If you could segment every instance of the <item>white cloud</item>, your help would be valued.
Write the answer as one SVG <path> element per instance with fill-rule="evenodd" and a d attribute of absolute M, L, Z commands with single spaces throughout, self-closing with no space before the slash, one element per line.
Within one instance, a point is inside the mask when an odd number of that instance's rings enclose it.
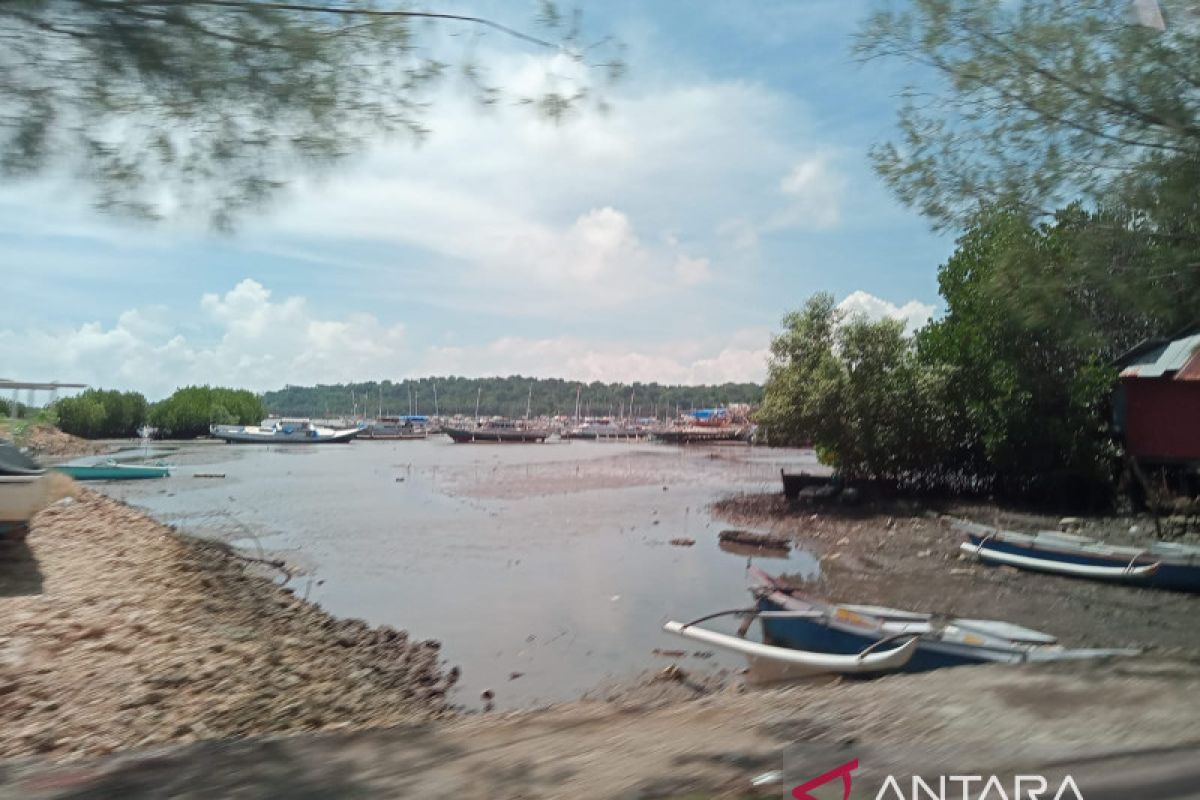
<path fill-rule="evenodd" d="M 838 304 L 838 308 L 850 315 L 859 315 L 871 320 L 878 320 L 887 318 L 905 321 L 906 330 L 913 332 L 923 326 L 934 314 L 936 306 L 911 300 L 900 306 L 860 290 L 856 290 Z"/>
<path fill-rule="evenodd" d="M 696 285 L 709 281 L 712 277 L 709 258 L 692 258 L 681 254 L 676 260 L 674 268 L 675 275 L 679 283 L 686 286 Z"/>
<path fill-rule="evenodd" d="M 780 182 L 779 188 L 789 201 L 787 207 L 774 215 L 768 227 L 775 228 L 793 227 L 802 229 L 821 230 L 837 227 L 841 220 L 841 210 L 847 182 L 845 176 L 836 171 L 828 159 L 822 156 L 816 156 L 800 160 Z"/>
<path fill-rule="evenodd" d="M 94 321 L 69 329 L 28 331 L 0 330 L 0 363 L 11 365 L 15 374 L 47 375 L 106 388 L 136 389 L 156 399 L 189 382 L 220 384 L 260 390 L 295 383 L 348 380 L 381 373 L 390 358 L 405 350 L 405 334 L 403 325 L 384 325 L 371 315 L 353 314 L 343 319 L 322 319 L 314 314 L 303 296 L 274 301 L 270 290 L 248 278 L 223 295 L 205 294 L 199 303 L 206 316 L 207 330 L 200 336 L 183 335 L 163 308 L 134 309 L 121 313 L 112 328 Z"/>
<path fill-rule="evenodd" d="M 543 338 L 500 337 L 478 346 L 448 345 L 414 350 L 402 324 L 387 325 L 369 314 L 352 314 L 337 319 L 320 316 L 302 295 L 276 299 L 266 286 L 246 278 L 224 294 L 204 294 L 199 303 L 204 322 L 199 331 L 183 332 L 163 307 L 136 308 L 121 313 L 110 327 L 98 321 L 62 330 L 0 330 L 0 361 L 16 376 L 28 374 L 81 382 L 97 387 L 138 390 L 155 400 L 186 384 L 228 385 L 260 391 L 291 384 L 311 384 L 450 373 L 473 376 L 514 374 L 621 382 L 715 383 L 763 380 L 770 334 L 766 329 L 748 329 L 723 336 L 691 337 L 650 344 L 609 339 L 593 342 L 570 336 Z"/>
<path fill-rule="evenodd" d="M 463 374 L 469 376 L 523 374 L 535 377 L 558 377 L 571 380 L 631 383 L 635 381 L 688 384 L 709 384 L 729 382 L 760 382 L 765 379 L 770 333 L 767 329 L 746 329 L 730 335 L 680 339 L 650 345 L 608 340 L 598 343 L 568 336 L 538 339 L 517 337 L 501 337 L 479 348 L 436 347 L 429 350 L 426 372 Z"/>

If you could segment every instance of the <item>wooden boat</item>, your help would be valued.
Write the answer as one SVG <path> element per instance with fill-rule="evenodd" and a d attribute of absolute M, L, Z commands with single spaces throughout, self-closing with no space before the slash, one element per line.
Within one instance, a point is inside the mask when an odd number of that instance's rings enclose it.
<path fill-rule="evenodd" d="M 803 472 L 795 473 L 788 473 L 781 469 L 780 473 L 785 497 L 790 500 L 797 499 L 802 491 L 810 488 L 815 489 L 836 488 L 837 479 L 832 475 L 816 475 Z"/>
<path fill-rule="evenodd" d="M 427 417 L 421 416 L 382 416 L 372 421 L 361 428 L 357 438 L 371 440 L 403 440 L 424 439 L 428 437 L 427 424 Z"/>
<path fill-rule="evenodd" d="M 622 423 L 616 423 L 607 419 L 599 419 L 586 421 L 561 433 L 561 439 L 568 439 L 602 441 L 625 441 L 645 438 L 649 435 L 647 431 L 638 427 Z"/>
<path fill-rule="evenodd" d="M 753 566 L 749 571 L 752 592 L 756 600 L 755 614 L 762 626 L 764 639 L 769 644 L 802 651 L 848 655 L 861 654 L 869 645 L 880 645 L 906 637 L 916 637 L 917 651 L 900 669 L 905 672 L 918 672 L 953 666 L 990 663 L 1016 664 L 1138 655 L 1140 651 L 1132 649 L 1069 649 L 1058 644 L 1055 636 L 1006 622 L 995 620 L 950 618 L 877 606 L 828 603 L 804 596 Z"/>
<path fill-rule="evenodd" d="M 903 668 L 916 652 L 918 645 L 915 637 L 888 649 L 876 650 L 869 646 L 857 654 L 849 655 L 804 651 L 765 644 L 705 629 L 692 624 L 670 621 L 663 627 L 666 631 L 704 644 L 740 653 L 746 656 L 755 675 L 760 680 L 781 680 L 829 673 L 862 675 L 894 671 Z"/>
<path fill-rule="evenodd" d="M 22 538 L 33 515 L 45 505 L 49 496 L 49 484 L 45 468 L 9 442 L 0 441 L 0 536 Z"/>
<path fill-rule="evenodd" d="M 776 534 L 758 532 L 740 529 L 728 529 L 720 532 L 718 540 L 722 543 L 734 543 L 750 547 L 777 550 L 791 550 L 791 538 Z"/>
<path fill-rule="evenodd" d="M 210 427 L 210 435 L 234 443 L 290 444 L 345 443 L 359 436 L 360 428 L 333 429 L 319 426 L 307 419 L 284 419 L 268 419 L 258 426 L 244 426 L 214 425 Z"/>
<path fill-rule="evenodd" d="M 54 470 L 79 481 L 100 480 L 133 480 L 156 479 L 168 477 L 170 473 L 170 467 L 164 464 L 153 465 L 135 464 L 124 464 L 110 459 L 101 463 L 86 465 L 55 465 Z"/>
<path fill-rule="evenodd" d="M 750 443 L 754 432 L 753 426 L 748 425 L 742 426 L 729 425 L 722 427 L 687 426 L 657 429 L 651 432 L 652 438 L 665 443 L 677 444 Z"/>
<path fill-rule="evenodd" d="M 1008 565 L 1023 569 L 1074 577 L 1186 592 L 1200 592 L 1200 547 L 1173 543 L 1155 542 L 1143 547 L 1111 545 L 1091 538 L 1054 531 L 1047 531 L 1030 534 L 1014 532 L 976 523 L 958 520 L 951 526 L 966 537 L 962 550 L 986 563 Z"/>
<path fill-rule="evenodd" d="M 460 428 L 443 425 L 442 429 L 455 443 L 542 443 L 552 434 L 549 429 L 534 427 L 525 422 L 496 419 L 483 421 L 473 428 Z"/>

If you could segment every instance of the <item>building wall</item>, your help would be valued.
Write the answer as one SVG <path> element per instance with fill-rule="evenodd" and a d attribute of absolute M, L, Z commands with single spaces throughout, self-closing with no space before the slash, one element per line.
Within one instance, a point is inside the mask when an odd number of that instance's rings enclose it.
<path fill-rule="evenodd" d="M 1124 378 L 1122 382 L 1125 395 L 1124 422 L 1126 445 L 1130 453 L 1138 458 L 1152 460 L 1200 460 L 1200 381 L 1183 381 L 1166 378 Z"/>

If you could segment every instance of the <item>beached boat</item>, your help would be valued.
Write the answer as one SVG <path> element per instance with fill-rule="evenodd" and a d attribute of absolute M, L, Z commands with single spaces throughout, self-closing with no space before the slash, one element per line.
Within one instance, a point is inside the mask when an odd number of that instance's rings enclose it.
<path fill-rule="evenodd" d="M 373 440 L 402 440 L 423 439 L 428 437 L 428 417 L 416 415 L 407 416 L 382 416 L 368 423 L 361 428 L 357 438 Z"/>
<path fill-rule="evenodd" d="M 681 444 L 691 444 L 748 443 L 754 438 L 755 426 L 746 419 L 744 413 L 733 414 L 726 408 L 694 410 L 678 420 L 675 424 L 653 430 L 651 434 L 653 438 L 664 443 Z"/>
<path fill-rule="evenodd" d="M 944 667 L 990 663 L 1015 664 L 1137 655 L 1140 651 L 1132 649 L 1071 649 L 1060 646 L 1053 635 L 998 620 L 951 618 L 869 605 L 832 604 L 804 596 L 753 566 L 748 572 L 765 641 L 771 644 L 801 650 L 835 654 L 859 654 L 868 646 L 915 637 L 918 642 L 916 654 L 901 668 L 905 672 L 919 672 Z"/>
<path fill-rule="evenodd" d="M 736 652 L 746 656 L 755 678 L 761 681 L 776 681 L 829 673 L 863 675 L 896 671 L 904 667 L 917 652 L 918 643 L 915 638 L 895 643 L 886 649 L 876 650 L 868 647 L 858 654 L 847 655 L 805 651 L 755 642 L 735 636 L 712 631 L 690 624 L 670 621 L 663 627 L 666 631 L 700 643 Z"/>
<path fill-rule="evenodd" d="M 43 467 L 11 443 L 0 440 L 0 536 L 11 536 L 18 533 L 23 534 L 31 517 L 45 505 L 49 494 L 49 482 Z"/>
<path fill-rule="evenodd" d="M 359 428 L 334 429 L 318 426 L 308 419 L 285 419 L 268 419 L 258 426 L 244 426 L 214 425 L 210 427 L 211 435 L 231 443 L 254 443 L 277 444 L 300 443 L 308 444 L 323 443 L 346 443 L 357 437 L 360 432 Z"/>
<path fill-rule="evenodd" d="M 79 481 L 140 480 L 166 478 L 170 473 L 170 466 L 163 464 L 152 465 L 140 464 L 125 464 L 109 459 L 100 463 L 84 465 L 57 465 L 52 469 Z"/>
<path fill-rule="evenodd" d="M 537 427 L 526 422 L 501 419 L 484 420 L 473 428 L 462 428 L 443 425 L 442 432 L 447 434 L 455 443 L 542 443 L 551 435 L 550 429 Z"/>
<path fill-rule="evenodd" d="M 1091 538 L 1055 531 L 1045 531 L 1032 534 L 1020 533 L 965 521 L 954 521 L 951 526 L 966 537 L 962 550 L 986 563 L 1011 566 L 1023 569 L 1074 577 L 1186 592 L 1200 592 L 1200 547 L 1166 542 L 1154 542 L 1144 546 L 1123 546 L 1107 544 Z"/>

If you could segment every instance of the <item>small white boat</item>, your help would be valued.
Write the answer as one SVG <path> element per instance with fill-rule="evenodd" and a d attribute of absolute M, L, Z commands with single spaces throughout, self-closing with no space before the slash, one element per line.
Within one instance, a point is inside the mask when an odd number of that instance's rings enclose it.
<path fill-rule="evenodd" d="M 335 429 L 318 426 L 308 419 L 294 419 L 283 418 L 266 420 L 258 426 L 242 426 L 214 425 L 210 427 L 211 436 L 233 443 L 261 443 L 270 444 L 303 443 L 311 444 L 320 443 L 342 443 L 350 441 L 359 435 L 360 428 Z"/>
<path fill-rule="evenodd" d="M 858 654 L 846 655 L 807 651 L 769 645 L 671 620 L 664 627 L 665 631 L 699 642 L 745 655 L 756 678 L 761 681 L 786 680 L 822 674 L 869 674 L 890 672 L 904 667 L 917 651 L 918 643 L 916 637 L 910 637 L 898 646 L 885 650 L 876 650 L 871 645 Z"/>
<path fill-rule="evenodd" d="M 49 481 L 42 466 L 8 442 L 0 442 L 0 536 L 15 533 L 19 536 L 23 534 L 31 517 L 45 506 L 49 497 Z"/>

